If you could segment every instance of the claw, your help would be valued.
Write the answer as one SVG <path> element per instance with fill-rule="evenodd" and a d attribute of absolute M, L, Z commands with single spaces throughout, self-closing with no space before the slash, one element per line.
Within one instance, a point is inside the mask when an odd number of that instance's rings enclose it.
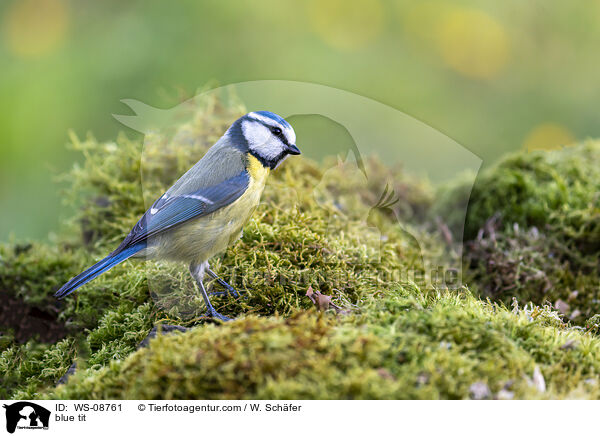
<path fill-rule="evenodd" d="M 207 271 L 210 276 L 217 281 L 220 285 L 227 290 L 223 291 L 212 292 L 208 295 L 224 296 L 222 295 L 231 295 L 236 298 L 240 297 L 240 293 L 234 288 L 221 278 L 209 268 L 207 268 Z"/>
<path fill-rule="evenodd" d="M 224 296 L 231 295 L 235 298 L 239 298 L 240 295 L 238 291 L 232 288 L 233 289 L 228 289 L 224 291 L 214 291 L 209 293 L 209 296 Z"/>
<path fill-rule="evenodd" d="M 207 311 L 205 315 L 206 317 L 216 319 L 223 322 L 227 322 L 232 320 L 233 319 L 219 313 L 211 306 Z"/>
<path fill-rule="evenodd" d="M 190 272 L 192 276 L 196 281 L 207 308 L 205 316 L 210 318 L 217 319 L 223 322 L 230 321 L 230 318 L 220 314 L 216 311 L 210 301 L 204 285 L 202 280 L 203 276 L 208 264 L 204 263 L 205 264 L 190 264 Z"/>

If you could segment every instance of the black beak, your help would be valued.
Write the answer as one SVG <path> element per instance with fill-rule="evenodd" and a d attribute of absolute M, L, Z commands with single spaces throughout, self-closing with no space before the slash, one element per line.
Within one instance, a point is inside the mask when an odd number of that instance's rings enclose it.
<path fill-rule="evenodd" d="M 298 147 L 294 144 L 288 144 L 288 147 L 287 152 L 292 155 L 300 155 L 301 153 L 301 152 Z"/>

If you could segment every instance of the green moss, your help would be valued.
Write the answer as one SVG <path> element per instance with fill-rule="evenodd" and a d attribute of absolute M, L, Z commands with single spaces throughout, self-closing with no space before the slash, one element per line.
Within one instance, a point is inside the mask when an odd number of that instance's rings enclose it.
<path fill-rule="evenodd" d="M 63 340 L 55 344 L 39 344 L 31 341 L 23 345 L 14 345 L 3 351 L 0 355 L 0 374 L 2 374 L 2 382 L 0 386 L 0 398 L 31 398 L 37 396 L 39 391 L 53 385 L 68 369 L 74 356 L 73 340 Z"/>
<path fill-rule="evenodd" d="M 147 335 L 157 320 L 156 311 L 149 302 L 134 308 L 123 305 L 113 311 L 108 312 L 100 321 L 98 327 L 89 333 L 87 340 L 92 355 L 85 363 L 93 368 L 98 368 L 109 363 L 111 360 L 124 358 L 135 350 L 139 344 Z"/>
<path fill-rule="evenodd" d="M 447 224 L 455 230 L 463 225 L 451 211 L 463 205 L 468 198 L 468 211 L 464 233 L 467 240 L 474 238 L 487 220 L 497 214 L 508 228 L 515 222 L 524 227 L 537 226 L 543 233 L 547 230 L 563 237 L 564 242 L 571 242 L 575 248 L 581 251 L 598 253 L 600 249 L 600 198 L 598 194 L 600 190 L 600 142 L 588 141 L 584 144 L 555 151 L 518 152 L 507 157 L 492 167 L 479 173 L 469 199 L 469 185 L 463 183 L 453 187 L 452 192 L 444 191 L 437 211 L 441 216 L 448 217 Z"/>
<path fill-rule="evenodd" d="M 441 200 L 435 212 L 445 217 L 455 231 L 461 224 L 451 210 L 462 209 L 468 200 L 468 211 L 465 226 L 465 258 L 471 282 L 481 295 L 509 304 L 513 297 L 538 304 L 549 302 L 573 322 L 584 326 L 587 319 L 600 311 L 599 299 L 600 247 L 600 169 L 597 164 L 600 159 L 600 142 L 589 141 L 580 145 L 550 152 L 519 152 L 508 157 L 479 175 L 469 199 L 470 184 L 462 182 L 440 192 Z"/>
<path fill-rule="evenodd" d="M 598 386 L 588 381 L 599 375 L 600 340 L 576 331 L 566 331 L 554 313 L 546 309 L 512 311 L 476 300 L 467 292 L 423 294 L 418 288 L 407 286 L 393 289 L 361 301 L 360 311 L 348 316 L 336 317 L 312 312 L 296 313 L 287 318 L 247 316 L 227 324 L 196 327 L 187 333 L 161 337 L 151 342 L 150 348 L 138 351 L 123 361 L 115 361 L 102 369 L 80 372 L 66 385 L 48 394 L 48 398 L 180 398 L 278 398 L 468 398 L 471 384 L 485 382 L 495 395 L 504 388 L 521 398 L 599 397 Z M 546 390 L 541 392 L 530 381 L 537 366 L 545 378 Z"/>
<path fill-rule="evenodd" d="M 214 324 L 203 317 L 204 305 L 184 265 L 129 261 L 104 274 L 58 304 L 50 296 L 66 280 L 113 249 L 147 207 L 166 188 L 204 153 L 203 143 L 212 143 L 242 109 L 215 102 L 165 135 L 148 134 L 142 144 L 120 135 L 115 142 L 99 143 L 91 136 L 83 142 L 73 136 L 73 146 L 84 153 L 85 161 L 62 179 L 70 184 L 71 202 L 77 206 L 77 215 L 51 246 L 35 243 L 28 249 L 11 246 L 0 247 L 0 285 L 25 303 L 59 312 L 58 319 L 70 328 L 67 338 L 54 344 L 41 344 L 34 338 L 20 345 L 10 335 L 3 337 L 0 370 L 6 376 L 0 396 L 22 398 L 468 398 L 473 383 L 484 382 L 494 395 L 526 398 L 599 397 L 598 387 L 588 380 L 598 377 L 600 342 L 593 333 L 597 324 L 592 317 L 587 333 L 571 328 L 551 306 L 529 304 L 522 308 L 481 301 L 465 289 L 454 291 L 430 285 L 432 267 L 453 265 L 457 260 L 440 240 L 426 216 L 457 201 L 464 201 L 464 183 L 447 190 L 446 204 L 436 205 L 428 182 L 414 179 L 399 168 L 387 168 L 375 159 L 365 162 L 369 177 L 334 162 L 319 164 L 304 158 L 291 159 L 270 177 L 260 206 L 238 242 L 212 264 L 214 270 L 243 293 L 240 298 L 212 296 L 217 311 L 237 319 L 227 324 Z M 574 241 L 560 261 L 577 263 L 580 273 L 567 274 L 572 264 L 546 265 L 535 251 L 549 254 L 561 247 L 559 240 L 534 239 L 530 233 L 507 234 L 479 247 L 472 268 L 477 289 L 492 289 L 496 277 L 478 265 L 519 242 L 523 253 L 507 253 L 506 264 L 523 265 L 523 258 L 547 275 L 578 288 L 590 276 L 589 253 L 594 247 L 583 243 L 583 235 L 596 230 L 586 213 L 594 205 L 582 197 L 592 182 L 578 172 L 543 174 L 551 165 L 541 156 L 513 158 L 516 169 L 506 163 L 498 167 L 511 175 L 508 182 L 499 182 L 511 192 L 522 192 L 514 183 L 521 172 L 528 192 L 540 195 L 542 205 L 524 202 L 513 215 L 505 214 L 503 219 L 533 225 L 546 209 L 553 214 L 543 225 L 568 222 L 571 230 L 560 233 L 560 238 Z M 182 324 L 192 330 L 155 339 L 147 349 L 135 350 L 154 324 Z M 507 269 L 501 279 L 517 278 L 529 291 L 518 301 L 536 300 L 534 289 L 543 279 Z M 318 314 L 306 294 L 309 288 L 331 298 L 337 309 Z M 576 206 L 565 211 L 558 206 L 563 184 L 578 186 Z M 479 191 L 473 217 L 484 216 L 496 206 Z M 79 368 L 65 386 L 53 386 L 75 359 Z M 541 371 L 548 389 L 542 391 L 532 380 L 535 371 Z M 386 184 L 396 193 L 388 202 L 380 202 Z M 582 318 L 596 309 L 582 300 Z M 592 144 L 580 149 L 585 158 L 596 149 Z M 512 294 L 490 295 L 509 304 Z M 546 185 L 548 198 L 533 190 Z M 573 158 L 571 165 L 579 165 L 583 159 Z"/>
<path fill-rule="evenodd" d="M 594 257 L 579 257 L 573 260 L 573 252 L 554 236 L 540 233 L 536 228 L 524 230 L 518 226 L 502 231 L 497 230 L 490 222 L 480 237 L 466 244 L 466 262 L 470 270 L 468 276 L 481 295 L 502 302 L 508 306 L 515 296 L 521 301 L 530 301 L 540 305 L 548 302 L 563 314 L 565 318 L 579 325 L 585 324 L 587 319 L 600 311 L 600 279 Z"/>
<path fill-rule="evenodd" d="M 113 360 L 126 358 L 157 321 L 195 325 L 205 323 L 203 303 L 185 265 L 129 261 L 94 280 L 59 304 L 52 297 L 53 292 L 70 277 L 102 257 L 115 246 L 143 212 L 144 208 L 202 155 L 204 150 L 198 143 L 199 138 L 214 141 L 218 131 L 239 114 L 217 105 L 171 133 L 170 146 L 165 148 L 166 138 L 155 134 L 147 137 L 143 146 L 120 135 L 115 142 L 99 143 L 90 136 L 83 142 L 73 136 L 73 147 L 83 152 L 85 161 L 60 180 L 71 184 L 69 201 L 77 207 L 77 215 L 52 247 L 35 243 L 27 250 L 3 247 L 1 284 L 24 301 L 50 307 L 70 329 L 69 339 L 77 339 L 67 358 L 48 367 L 48 371 L 64 372 L 77 354 L 79 368 L 99 369 Z M 244 237 L 212 266 L 217 272 L 243 292 L 243 298 L 213 297 L 213 302 L 219 311 L 230 316 L 253 314 L 286 316 L 313 305 L 305 295 L 309 285 L 332 297 L 341 307 L 356 304 L 362 296 L 382 288 L 403 267 L 424 271 L 420 246 L 390 222 L 391 210 L 370 210 L 381 194 L 379 187 L 362 183 L 358 171 L 345 178 L 347 187 L 352 181 L 352 206 L 362 214 L 339 217 L 344 212 L 333 203 L 340 195 L 325 188 L 325 196 L 317 200 L 312 192 L 328 169 L 307 160 L 292 160 L 272 176 L 261 206 L 245 229 Z M 401 176 L 399 168 L 384 174 L 377 162 L 370 161 L 367 167 L 379 177 L 397 178 L 403 193 L 401 204 L 407 217 L 421 214 L 431 198 L 426 184 Z M 39 344 L 33 339 L 27 344 L 12 344 L 7 336 L 5 355 L 8 363 L 16 353 L 22 356 L 10 365 L 14 374 L 22 373 L 27 362 L 48 363 L 39 356 L 40 350 L 50 350 L 55 346 Z M 40 378 L 34 381 L 18 376 L 6 393 L 19 396 L 50 385 L 58 379 Z M 367 218 L 386 234 L 389 241 L 367 246 L 363 244 L 361 232 Z"/>

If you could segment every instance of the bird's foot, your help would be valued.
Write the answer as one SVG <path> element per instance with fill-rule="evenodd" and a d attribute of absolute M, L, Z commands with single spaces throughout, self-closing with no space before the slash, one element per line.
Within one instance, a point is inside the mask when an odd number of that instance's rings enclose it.
<path fill-rule="evenodd" d="M 220 285 L 226 290 L 224 291 L 214 291 L 209 294 L 210 295 L 222 296 L 227 295 L 231 295 L 236 298 L 240 297 L 240 293 L 228 283 L 220 277 L 209 268 L 208 267 L 207 271 L 210 276 Z"/>
<path fill-rule="evenodd" d="M 209 296 L 225 296 L 230 295 L 234 297 L 235 298 L 239 298 L 240 296 L 240 292 L 239 292 L 233 288 L 229 289 L 224 290 L 226 291 L 213 291 L 209 293 Z"/>
<path fill-rule="evenodd" d="M 212 318 L 223 322 L 231 321 L 233 319 L 219 313 L 212 307 L 210 307 L 207 311 L 204 316 L 208 318 Z"/>
<path fill-rule="evenodd" d="M 231 295 L 235 298 L 238 298 L 240 296 L 240 292 L 239 292 L 225 281 L 217 277 L 216 278 L 216 282 L 220 285 L 226 290 L 222 291 L 214 291 L 209 294 L 211 297 L 212 295 L 221 296 Z"/>

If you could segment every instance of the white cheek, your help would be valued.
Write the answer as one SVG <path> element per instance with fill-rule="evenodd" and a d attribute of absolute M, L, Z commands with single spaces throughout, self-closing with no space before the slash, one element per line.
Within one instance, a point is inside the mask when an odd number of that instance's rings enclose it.
<path fill-rule="evenodd" d="M 277 139 L 272 137 L 267 141 L 263 143 L 252 146 L 250 147 L 260 155 L 268 159 L 273 159 L 280 155 L 284 148 L 283 144 Z"/>
<path fill-rule="evenodd" d="M 271 136 L 269 131 L 262 125 L 257 123 L 244 121 L 242 124 L 242 129 L 244 136 L 250 145 L 255 145 L 253 146 L 264 144 L 269 138 Z"/>
<path fill-rule="evenodd" d="M 266 127 L 257 123 L 247 122 L 243 122 L 242 125 L 243 134 L 248 142 L 250 149 L 267 159 L 271 159 L 276 157 L 283 151 L 284 147 L 282 143 L 278 139 L 274 137 Z"/>

